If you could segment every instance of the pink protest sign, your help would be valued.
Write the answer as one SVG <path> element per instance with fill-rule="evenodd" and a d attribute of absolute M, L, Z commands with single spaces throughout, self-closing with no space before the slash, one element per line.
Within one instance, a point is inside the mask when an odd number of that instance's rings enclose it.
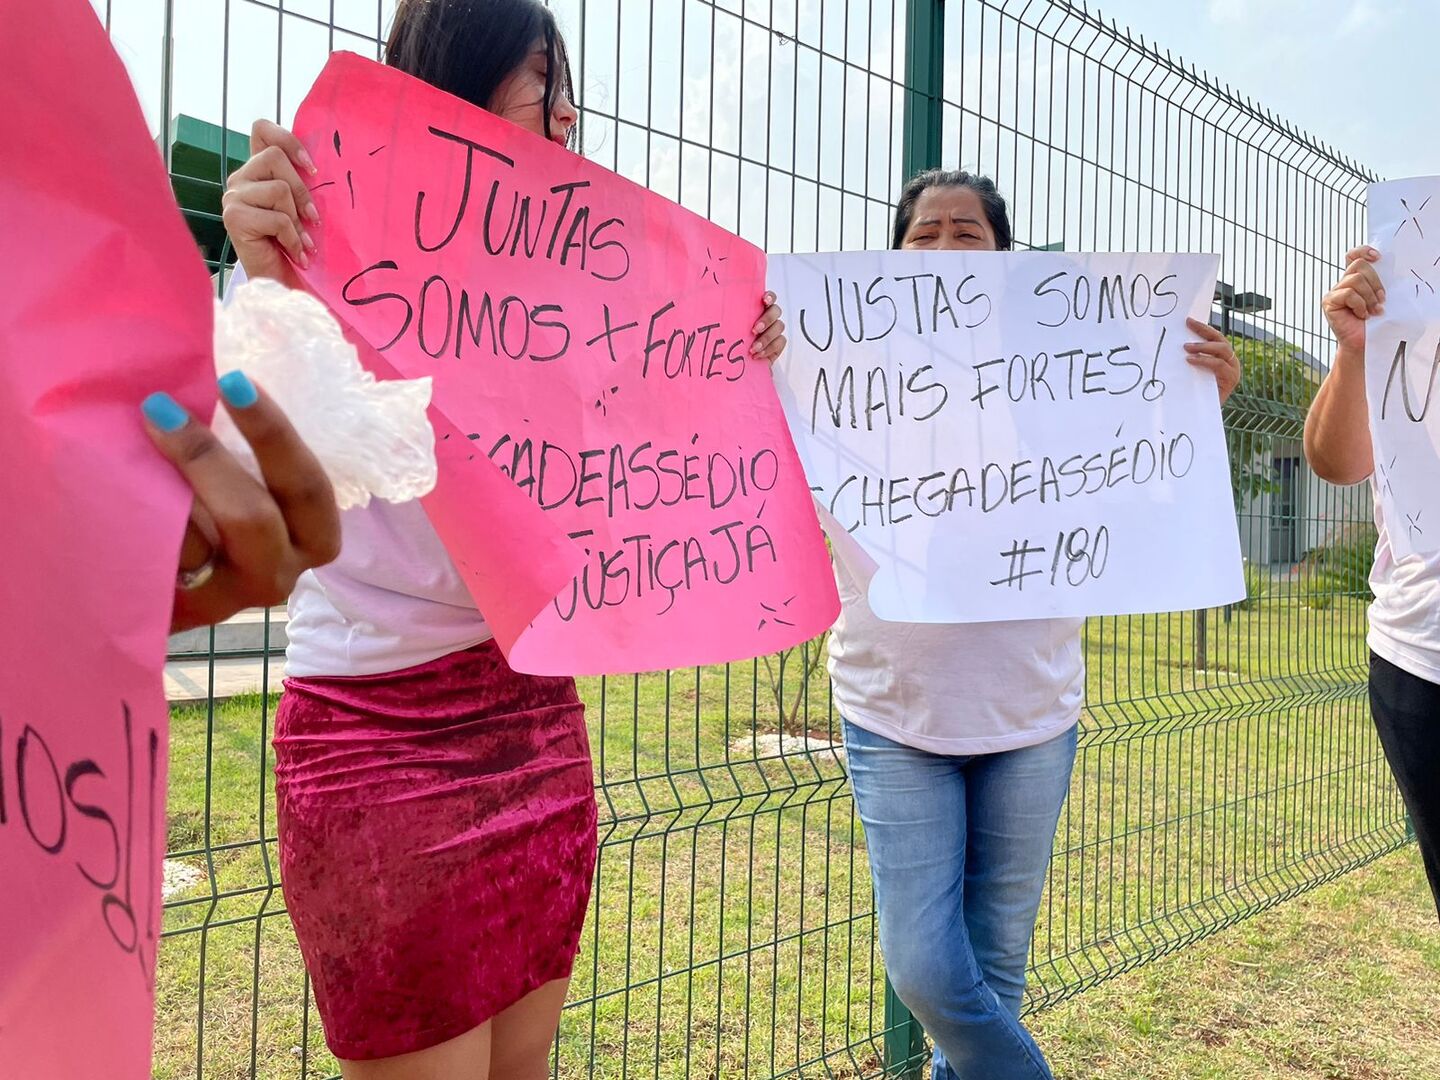
<path fill-rule="evenodd" d="M 322 223 L 306 283 L 383 357 L 382 373 L 434 377 L 434 406 L 454 427 L 439 434 L 443 460 L 452 461 L 426 508 L 515 668 L 533 673 L 601 673 L 712 663 L 774 651 L 810 638 L 832 624 L 839 605 L 811 498 L 766 365 L 748 357 L 765 281 L 762 252 L 713 224 L 583 158 L 410 77 L 347 53 L 332 57 L 296 118 L 296 131 L 320 167 L 313 187 Z M 455 476 L 490 467 L 510 478 L 482 507 L 467 501 Z"/>
<path fill-rule="evenodd" d="M 161 681 L 179 543 L 190 500 L 189 491 L 143 433 L 138 406 L 146 393 L 165 388 L 203 417 L 213 405 L 209 284 L 126 76 L 87 0 L 0 4 L 0 40 L 13 43 L 0 74 L 0 221 L 0 463 L 0 878 L 0 1075 L 19 1078 L 150 1077 L 153 983 L 161 913 L 167 711 Z"/>

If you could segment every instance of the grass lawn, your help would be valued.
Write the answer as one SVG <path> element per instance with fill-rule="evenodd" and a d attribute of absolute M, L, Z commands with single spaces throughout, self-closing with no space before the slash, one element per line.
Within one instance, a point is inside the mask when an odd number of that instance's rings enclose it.
<path fill-rule="evenodd" d="M 837 730 L 824 678 L 813 680 L 799 700 L 794 657 L 781 692 L 783 721 L 763 663 L 584 682 L 601 804 L 601 855 L 594 900 L 559 1045 L 560 1075 L 688 1077 L 874 1075 L 880 1067 L 883 997 L 865 852 L 838 754 L 765 739 L 780 726 L 828 739 Z M 1036 940 L 1030 1001 L 1059 1060 L 1081 1077 L 1108 1052 L 1133 1075 L 1188 1076 L 1188 1072 L 1145 1072 L 1125 1054 L 1138 1037 L 1084 1016 L 1120 987 L 1190 962 L 1274 919 L 1292 919 L 1336 890 L 1368 889 L 1372 904 L 1415 905 L 1395 857 L 1171 957 L 1166 954 L 1394 848 L 1403 837 L 1399 806 L 1368 721 L 1363 693 L 1364 604 L 1343 597 L 1320 609 L 1279 588 L 1248 610 L 1209 615 L 1204 667 L 1197 670 L 1191 614 L 1095 620 L 1086 628 L 1090 703 L 1082 728 L 1081 750 Z M 157 1077 L 326 1076 L 332 1073 L 278 888 L 267 722 L 275 700 L 253 696 L 216 708 L 177 709 L 173 719 L 169 846 L 174 857 L 205 870 L 205 880 L 171 900 L 159 976 L 156 1054 Z M 1155 963 L 1074 999 L 1074 992 L 1162 955 Z M 1361 927 L 1334 923 L 1337 942 L 1348 928 L 1354 949 L 1371 946 Z M 1192 973 L 1197 1009 L 1207 974 Z"/>
<path fill-rule="evenodd" d="M 1194 946 L 1110 982 L 1032 1018 L 1031 1024 L 1061 1080 L 1421 1080 L 1440 1075 L 1440 1013 L 1435 992 L 1440 982 L 1440 931 L 1418 853 L 1412 846 Z"/>

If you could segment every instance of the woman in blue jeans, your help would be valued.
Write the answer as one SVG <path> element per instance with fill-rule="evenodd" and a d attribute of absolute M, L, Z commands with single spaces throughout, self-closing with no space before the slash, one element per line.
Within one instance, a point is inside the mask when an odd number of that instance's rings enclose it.
<path fill-rule="evenodd" d="M 887 971 L 898 995 L 934 1040 L 933 1080 L 1048 1080 L 1052 1075 L 1039 1048 L 1019 1020 L 1029 948 L 1058 820 L 1069 787 L 1085 680 L 1080 619 L 974 624 L 906 624 L 881 621 L 869 610 L 863 588 L 836 562 L 843 612 L 831 635 L 829 668 L 843 723 L 855 801 L 865 829 Z M 920 250 L 1009 250 L 1013 241 L 1006 203 L 990 180 L 960 172 L 922 172 L 906 186 L 897 209 L 892 246 Z M 1222 333 L 1191 319 L 1195 340 L 1185 346 L 1192 362 L 1214 372 L 1223 401 L 1239 382 L 1239 363 Z"/>

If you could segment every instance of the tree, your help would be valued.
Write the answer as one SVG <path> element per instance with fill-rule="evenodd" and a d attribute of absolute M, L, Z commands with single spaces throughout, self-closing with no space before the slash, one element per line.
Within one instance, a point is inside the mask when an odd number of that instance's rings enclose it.
<path fill-rule="evenodd" d="M 1298 347 L 1279 339 L 1264 341 L 1230 335 L 1242 370 L 1242 383 L 1223 409 L 1234 496 L 1237 511 L 1246 501 L 1277 490 L 1278 483 L 1267 454 L 1262 453 L 1273 439 L 1301 439 L 1305 416 L 1319 386 L 1321 373 L 1302 356 Z"/>
<path fill-rule="evenodd" d="M 777 709 L 777 717 L 781 731 L 790 735 L 805 735 L 804 724 L 800 722 L 810 693 L 812 682 L 818 671 L 823 673 L 822 662 L 827 654 L 828 630 L 819 637 L 771 656 L 763 657 L 773 699 Z"/>

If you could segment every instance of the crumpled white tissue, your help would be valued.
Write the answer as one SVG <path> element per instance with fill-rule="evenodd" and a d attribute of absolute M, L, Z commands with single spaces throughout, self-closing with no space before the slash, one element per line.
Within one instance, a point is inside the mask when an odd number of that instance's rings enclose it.
<path fill-rule="evenodd" d="M 216 307 L 214 345 L 217 374 L 241 369 L 271 396 L 324 467 L 341 510 L 366 506 L 373 496 L 398 503 L 424 496 L 434 488 L 437 476 L 434 433 L 426 414 L 431 397 L 431 379 L 377 381 L 360 363 L 355 348 L 345 339 L 338 323 L 318 299 L 270 280 L 253 280 L 237 285 L 228 304 Z M 223 408 L 217 408 L 212 427 L 220 441 L 258 477 L 261 473 L 252 451 Z"/>

